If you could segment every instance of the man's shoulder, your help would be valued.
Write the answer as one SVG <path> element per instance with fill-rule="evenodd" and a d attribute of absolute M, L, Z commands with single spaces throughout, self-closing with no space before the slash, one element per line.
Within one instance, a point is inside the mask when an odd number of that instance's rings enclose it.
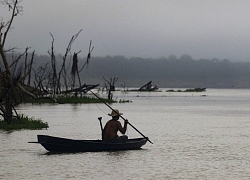
<path fill-rule="evenodd" d="M 112 120 L 112 119 L 107 122 L 110 124 L 120 124 L 120 122 L 116 120 Z"/>
<path fill-rule="evenodd" d="M 112 120 L 110 120 L 106 123 L 110 124 L 117 123 L 115 121 L 111 119 Z"/>

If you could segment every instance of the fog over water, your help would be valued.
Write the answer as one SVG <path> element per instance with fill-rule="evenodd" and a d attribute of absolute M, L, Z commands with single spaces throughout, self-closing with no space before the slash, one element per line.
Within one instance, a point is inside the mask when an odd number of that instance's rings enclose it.
<path fill-rule="evenodd" d="M 39 54 L 46 54 L 50 48 L 51 42 L 50 32 L 54 35 L 56 53 L 63 54 L 72 36 L 82 29 L 82 31 L 72 47 L 72 51 L 77 52 L 82 49 L 81 56 L 87 56 L 89 41 L 92 40 L 95 48 L 92 54 L 96 56 L 119 55 L 129 58 L 136 57 L 150 58 L 167 57 L 173 54 L 178 58 L 185 54 L 189 54 L 192 58 L 197 59 L 203 58 L 208 59 L 216 58 L 221 59 L 227 59 L 235 61 L 250 61 L 249 46 L 250 48 L 250 23 L 249 19 L 250 15 L 250 1 L 246 0 L 209 0 L 211 1 L 203 0 L 160 0 L 156 1 L 144 0 L 132 1 L 134 0 L 108 0 L 104 1 L 100 0 L 84 0 L 86 1 L 74 0 L 70 1 L 66 0 L 54 1 L 50 0 L 36 1 L 21 1 L 23 8 L 22 15 L 15 18 L 9 37 L 7 41 L 6 48 L 11 47 L 19 47 L 18 51 L 22 52 L 28 45 Z M 10 14 L 7 7 L 0 5 L 0 17 L 3 17 L 3 21 L 7 21 Z"/>
<path fill-rule="evenodd" d="M 156 85 L 161 88 L 165 87 L 172 88 L 194 88 L 198 87 L 215 88 L 250 88 L 250 62 L 234 62 L 227 60 L 211 59 L 206 59 L 194 60 L 190 55 L 184 55 L 179 58 L 175 56 L 171 56 L 167 58 L 149 59 L 151 58 L 126 58 L 122 56 L 91 57 L 87 66 L 80 72 L 81 82 L 88 84 L 99 84 L 102 88 L 104 85 L 104 78 L 108 79 L 116 77 L 118 80 L 115 84 L 116 87 L 126 86 L 127 87 L 136 87 L 138 88 L 144 85 L 150 81 L 152 81 L 152 85 Z M 35 55 L 33 67 L 38 72 L 39 67 L 44 66 L 48 62 L 47 70 L 51 70 L 51 59 L 48 55 L 44 56 L 39 56 Z M 58 72 L 62 65 L 62 58 L 56 55 L 57 70 Z M 78 57 L 78 65 L 80 70 L 86 61 L 86 57 L 82 58 Z M 72 56 L 68 56 L 66 63 L 67 67 L 72 67 Z M 24 59 L 23 57 L 18 65 L 22 66 Z M 48 79 L 44 80 L 44 86 L 48 86 L 46 83 Z M 68 74 L 70 74 L 71 68 L 67 68 Z M 34 73 L 32 70 L 32 77 L 34 77 Z"/>

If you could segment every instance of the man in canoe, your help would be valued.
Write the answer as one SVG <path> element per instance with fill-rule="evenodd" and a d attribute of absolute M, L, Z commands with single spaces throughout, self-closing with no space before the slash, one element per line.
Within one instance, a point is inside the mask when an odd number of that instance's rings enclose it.
<path fill-rule="evenodd" d="M 121 124 L 118 120 L 121 114 L 118 109 L 113 109 L 111 113 L 109 114 L 107 114 L 113 118 L 107 122 L 104 128 L 103 133 L 103 137 L 105 141 L 110 142 L 124 142 L 129 138 L 125 135 L 124 135 L 127 129 L 128 120 L 127 119 L 124 121 L 124 125 L 123 128 Z M 119 136 L 117 135 L 118 129 L 123 135 L 124 136 Z"/>

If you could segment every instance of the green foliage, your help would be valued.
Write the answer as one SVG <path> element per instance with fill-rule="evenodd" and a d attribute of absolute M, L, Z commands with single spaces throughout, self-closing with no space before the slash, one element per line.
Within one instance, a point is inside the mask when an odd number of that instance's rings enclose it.
<path fill-rule="evenodd" d="M 92 97 L 82 96 L 84 97 L 64 97 L 56 98 L 57 102 L 63 104 L 67 103 L 71 104 L 84 103 L 102 103 L 99 99 Z M 109 103 L 113 103 L 116 101 L 106 99 L 102 99 L 104 102 Z"/>
<path fill-rule="evenodd" d="M 85 96 L 79 97 L 71 96 L 73 97 L 61 97 L 55 98 L 57 102 L 57 103 L 62 104 L 73 104 L 84 103 L 82 104 L 87 103 L 103 103 L 98 99 L 93 97 L 89 97 Z M 38 104 L 47 103 L 56 103 L 48 99 L 26 99 L 22 101 L 24 102 L 22 103 L 40 103 Z M 113 103 L 117 101 L 106 99 L 104 99 L 102 98 L 103 101 L 107 103 Z"/>
<path fill-rule="evenodd" d="M 140 90 L 136 89 L 132 89 L 127 91 L 136 92 L 162 92 L 162 91 L 158 89 L 159 90 L 150 90 L 144 89 Z"/>
<path fill-rule="evenodd" d="M 200 88 L 196 88 L 194 89 L 186 89 L 185 92 L 202 92 L 206 90 Z"/>
<path fill-rule="evenodd" d="M 195 88 L 193 89 L 180 90 L 176 90 L 170 89 L 172 90 L 167 90 L 167 92 L 203 92 L 207 90 L 204 88 Z"/>
<path fill-rule="evenodd" d="M 26 116 L 21 115 L 19 120 L 17 117 L 13 118 L 11 124 L 6 124 L 8 123 L 0 119 L 0 129 L 3 130 L 8 130 L 6 131 L 13 130 L 29 129 L 32 130 L 38 130 L 46 128 L 47 129 L 49 127 L 47 122 L 44 122 L 41 120 L 40 119 L 36 120 L 32 117 L 33 118 L 30 118 Z"/>

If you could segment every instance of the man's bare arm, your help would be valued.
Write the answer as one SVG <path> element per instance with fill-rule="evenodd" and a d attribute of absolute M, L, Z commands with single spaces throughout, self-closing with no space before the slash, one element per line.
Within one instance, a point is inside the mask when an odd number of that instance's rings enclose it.
<path fill-rule="evenodd" d="M 118 120 L 118 129 L 122 134 L 126 134 L 125 133 L 127 129 L 128 120 L 125 120 L 124 123 L 124 127 L 122 127 L 120 122 Z"/>

